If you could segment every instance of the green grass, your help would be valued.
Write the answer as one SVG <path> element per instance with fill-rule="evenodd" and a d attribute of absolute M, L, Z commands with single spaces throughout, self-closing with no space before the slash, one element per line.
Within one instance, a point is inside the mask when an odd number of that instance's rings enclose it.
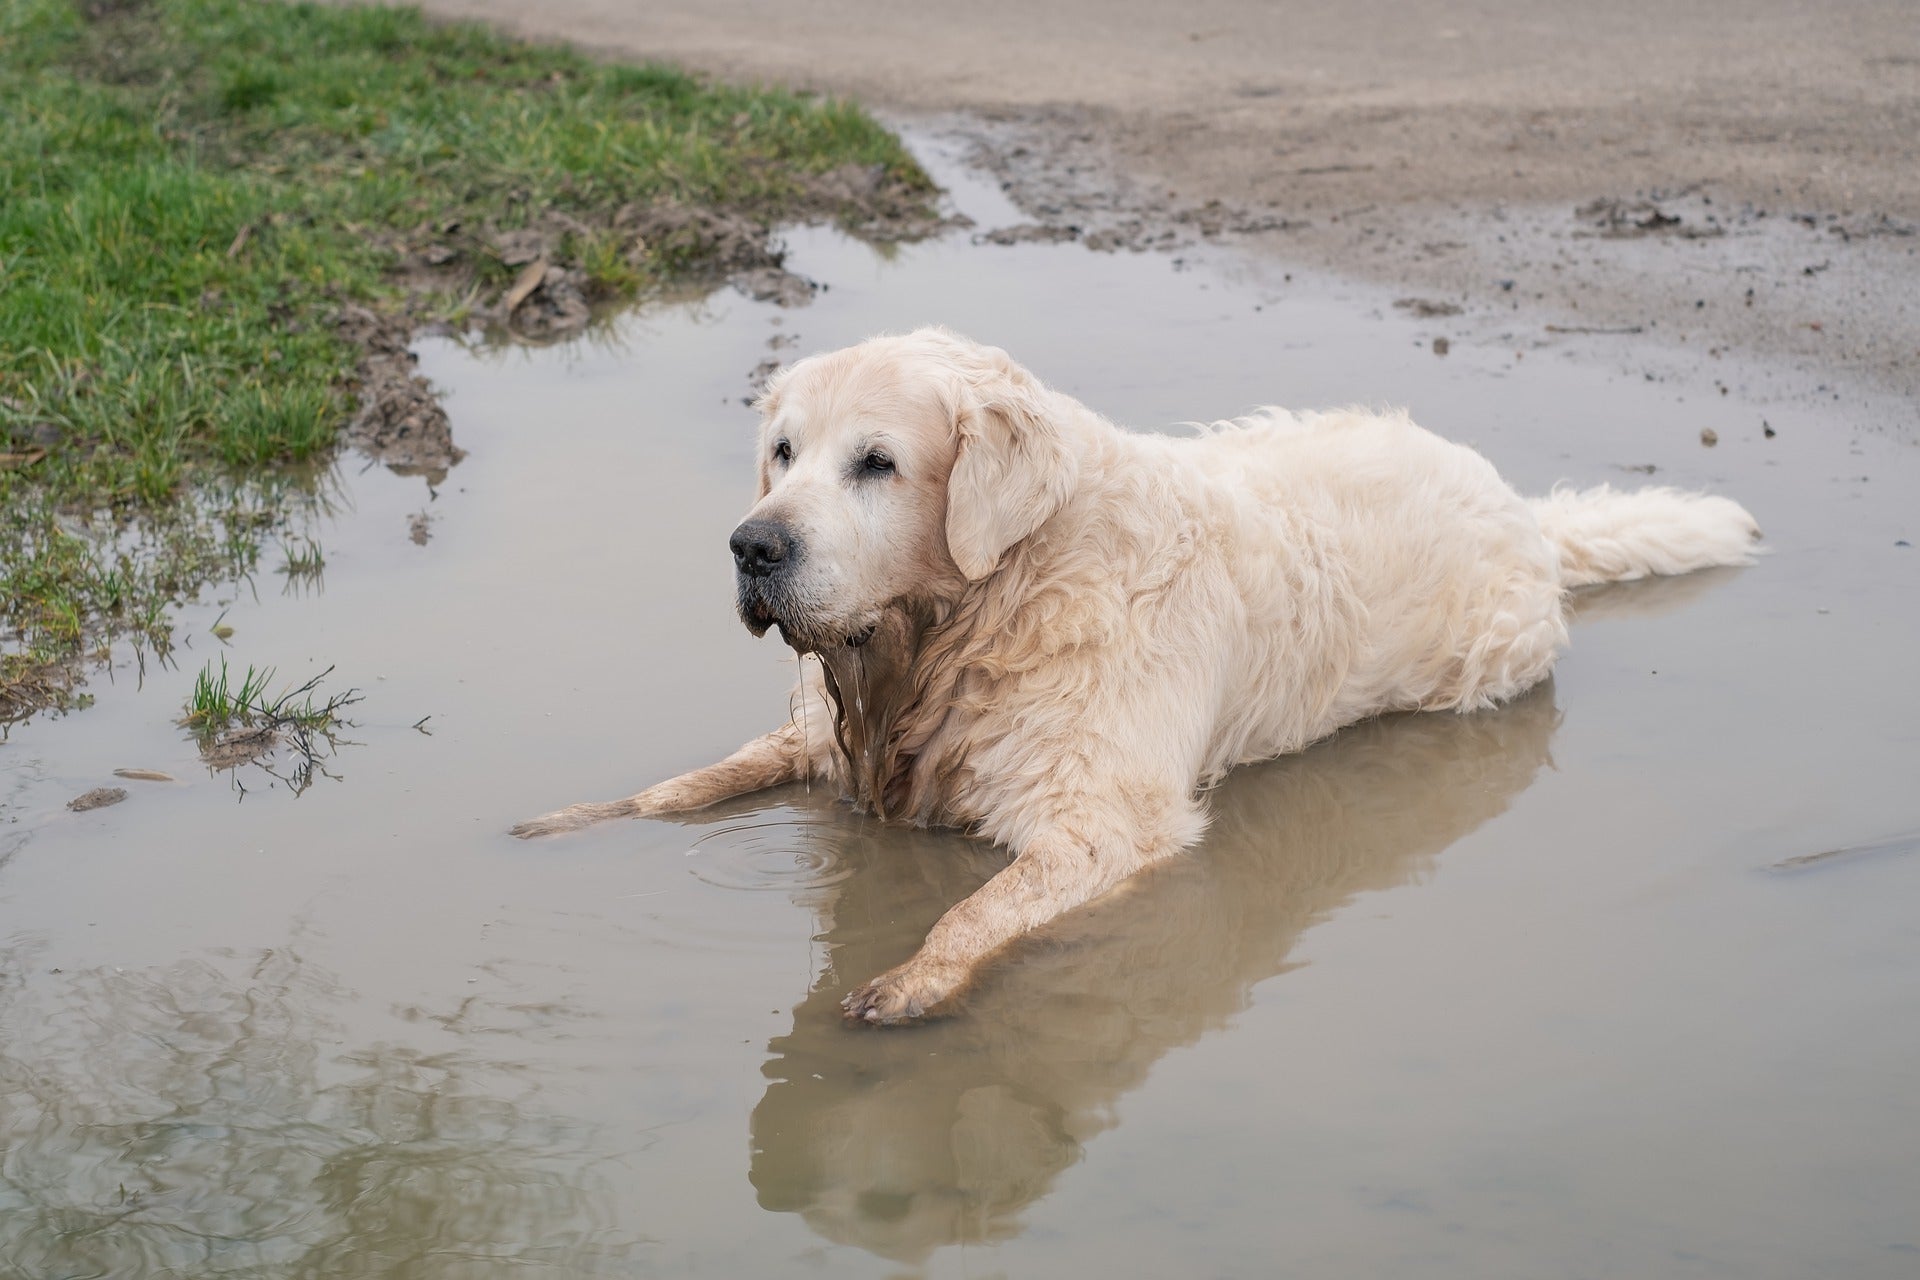
<path fill-rule="evenodd" d="M 332 671 L 331 667 L 299 685 L 276 694 L 268 693 L 274 674 L 273 668 L 257 669 L 249 665 L 236 684 L 224 656 L 218 660 L 218 670 L 211 661 L 199 673 L 179 724 L 195 732 L 203 761 L 212 769 L 234 772 L 244 765 L 257 764 L 273 777 L 283 781 L 296 796 L 305 792 L 317 774 L 327 775 L 323 762 L 342 744 L 338 733 L 351 725 L 339 713 L 361 700 L 354 688 L 316 701 L 318 687 Z M 266 758 L 284 746 L 289 754 L 282 773 L 267 762 Z M 236 775 L 233 783 L 245 792 Z"/>
<path fill-rule="evenodd" d="M 336 322 L 348 305 L 414 321 L 463 317 L 495 299 L 517 272 L 496 248 L 502 234 L 535 224 L 568 226 L 553 252 L 602 300 L 632 297 L 701 267 L 699 239 L 640 240 L 620 211 L 667 203 L 757 219 L 861 217 L 822 177 L 858 165 L 905 201 L 929 202 L 932 186 L 891 135 L 848 103 L 711 84 L 666 67 L 611 65 L 463 25 L 429 23 L 413 10 L 205 0 L 0 1 L 0 512 L 0 723 L 41 702 L 46 672 L 128 634 L 158 643 L 164 627 L 152 614 L 216 577 L 249 574 L 258 549 L 222 560 L 226 524 L 203 524 L 207 490 L 329 456 L 355 404 L 361 350 Z M 169 590 L 149 580 L 167 556 L 120 555 L 129 522 L 192 543 L 191 572 L 175 573 Z"/>
<path fill-rule="evenodd" d="M 198 675 L 181 724 L 208 734 L 219 732 L 252 716 L 257 704 L 264 704 L 266 686 L 272 675 L 272 669 L 257 672 L 250 664 L 238 686 L 231 685 L 228 666 L 223 655 L 216 675 L 211 661 Z"/>
<path fill-rule="evenodd" d="M 272 696 L 267 692 L 275 674 L 272 668 L 256 669 L 250 664 L 236 685 L 224 656 L 218 658 L 218 670 L 211 661 L 199 672 L 180 723 L 205 739 L 234 728 L 296 729 L 311 732 L 328 730 L 342 723 L 338 712 L 360 699 L 353 689 L 316 703 L 315 692 L 332 667 L 300 685 Z"/>

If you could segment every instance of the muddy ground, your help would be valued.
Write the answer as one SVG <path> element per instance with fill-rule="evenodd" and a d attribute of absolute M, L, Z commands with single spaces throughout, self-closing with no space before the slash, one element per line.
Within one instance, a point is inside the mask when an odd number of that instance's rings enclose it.
<path fill-rule="evenodd" d="M 476 17 L 628 56 L 667 58 L 720 73 L 853 94 L 901 116 L 970 132 L 1036 223 L 1103 237 L 1097 245 L 1176 244 L 1201 224 L 1227 227 L 1287 260 L 1389 283 L 1424 301 L 1461 308 L 1453 337 L 1504 345 L 1528 336 L 1593 347 L 1622 329 L 1652 335 L 1711 359 L 1730 346 L 1769 358 L 1782 396 L 1812 399 L 1888 390 L 1911 402 L 1920 383 L 1920 24 L 1899 0 L 1809 6 L 1781 0 L 1614 4 L 1307 0 L 1282 7 L 1226 0 L 1176 6 L 1083 0 L 1037 8 L 1002 0 L 942 8 L 874 6 L 839 0 L 796 6 L 749 0 L 634 6 L 607 0 L 426 0 L 430 12 Z M 1871 424 L 1911 432 L 1913 415 L 1896 411 Z"/>

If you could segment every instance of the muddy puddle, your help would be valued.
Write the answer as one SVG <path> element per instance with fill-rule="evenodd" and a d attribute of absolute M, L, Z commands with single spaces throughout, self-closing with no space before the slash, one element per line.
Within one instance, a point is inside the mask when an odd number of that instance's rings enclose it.
<path fill-rule="evenodd" d="M 1766 372 L 1608 339 L 1458 343 L 1384 294 L 1199 250 L 1174 257 L 971 237 L 1021 220 L 990 188 L 945 170 L 977 231 L 881 254 L 823 231 L 794 232 L 789 266 L 829 287 L 796 310 L 728 294 L 628 316 L 561 348 L 420 347 L 468 455 L 440 488 L 347 464 L 317 538 L 325 570 L 188 609 L 178 667 L 96 676 L 92 710 L 16 729 L 0 758 L 0 1274 L 27 1276 L 1161 1275 L 1898 1277 L 1920 1269 L 1920 671 L 1920 464 L 1909 406 L 1765 402 Z M 709 762 L 784 717 L 792 659 L 733 620 L 726 535 L 751 496 L 749 377 L 760 363 L 931 320 L 991 341 L 1119 420 L 1144 427 L 1233 414 L 1255 404 L 1394 403 L 1489 454 L 1519 485 L 1655 481 L 1724 489 L 1757 512 L 1773 552 L 1755 567 L 1589 595 L 1554 683 L 1493 714 L 1389 718 L 1228 780 L 1200 850 L 999 967 L 964 1017 L 900 1033 L 844 1029 L 835 1006 L 848 987 L 905 957 L 940 911 L 993 873 L 998 856 L 954 836 L 888 830 L 796 789 L 683 822 L 620 823 L 533 846 L 504 836 L 513 821 Z M 344 743 L 300 794 L 256 767 L 211 776 L 175 720 L 202 662 L 219 655 L 363 693 Z M 107 785 L 127 799 L 77 814 L 66 802 Z"/>

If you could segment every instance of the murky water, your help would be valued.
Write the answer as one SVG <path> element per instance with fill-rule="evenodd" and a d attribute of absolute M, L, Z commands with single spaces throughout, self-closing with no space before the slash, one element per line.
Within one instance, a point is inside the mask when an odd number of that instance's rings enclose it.
<path fill-rule="evenodd" d="M 591 341 L 544 351 L 422 348 L 470 455 L 438 494 L 380 472 L 344 474 L 322 588 L 282 593 L 276 578 L 228 609 L 232 659 L 361 687 L 352 739 L 298 798 L 257 770 L 210 777 L 175 721 L 222 604 L 192 609 L 180 669 L 95 679 L 95 709 L 16 731 L 0 759 L 0 1273 L 22 1277 L 860 1275 L 1887 1276 L 1920 1272 L 1920 550 L 1920 452 L 1897 435 L 1911 406 L 1748 401 L 1765 372 L 1638 347 L 1428 347 L 1444 323 L 1405 320 L 1377 294 L 1237 264 L 947 240 L 882 256 L 821 231 L 795 234 L 794 266 L 832 288 L 791 313 L 729 295 L 625 318 Z M 1523 487 L 1643 479 L 1722 488 L 1758 513 L 1774 552 L 1758 566 L 1590 595 L 1555 683 L 1494 714 L 1389 718 L 1228 780 L 1204 847 L 1000 965 L 964 1017 L 892 1034 L 843 1028 L 835 1003 L 849 986 L 908 955 L 930 922 L 1001 863 L 958 836 L 890 831 L 797 789 L 682 822 L 621 823 L 531 846 L 502 834 L 512 821 L 708 762 L 784 717 L 792 659 L 733 620 L 726 534 L 750 498 L 748 373 L 759 362 L 936 319 L 1008 348 L 1043 376 L 1130 424 L 1225 416 L 1262 401 L 1406 403 L 1435 430 L 1476 443 Z M 63 803 L 128 766 L 170 772 L 114 807 L 72 815 Z M 1017 219 L 964 183 L 960 202 L 987 226 Z M 407 517 L 425 509 L 433 540 L 411 544 Z"/>

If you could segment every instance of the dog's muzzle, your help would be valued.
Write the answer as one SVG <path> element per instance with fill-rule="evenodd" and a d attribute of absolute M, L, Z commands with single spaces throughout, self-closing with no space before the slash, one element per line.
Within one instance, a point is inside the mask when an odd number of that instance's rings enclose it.
<path fill-rule="evenodd" d="M 728 542 L 736 564 L 737 604 L 743 622 L 757 637 L 776 625 L 790 647 L 809 653 L 837 643 L 858 649 L 872 639 L 876 626 L 870 623 L 846 633 L 824 628 L 791 596 L 793 572 L 801 558 L 802 544 L 784 525 L 768 520 L 746 520 L 734 531 Z"/>
<path fill-rule="evenodd" d="M 735 562 L 739 612 L 744 623 L 757 637 L 773 626 L 784 622 L 792 611 L 787 595 L 792 569 L 800 557 L 800 543 L 784 525 L 770 520 L 750 519 L 737 526 L 728 542 Z"/>

